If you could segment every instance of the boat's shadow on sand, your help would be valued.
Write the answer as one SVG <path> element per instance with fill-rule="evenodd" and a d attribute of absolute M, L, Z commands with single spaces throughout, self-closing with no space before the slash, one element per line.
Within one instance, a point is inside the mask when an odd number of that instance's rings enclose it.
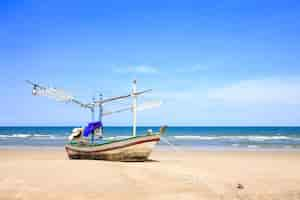
<path fill-rule="evenodd" d="M 159 160 L 149 159 L 148 159 L 144 161 L 129 161 L 131 160 L 126 161 L 122 161 L 120 162 L 134 163 L 152 163 L 161 162 Z"/>
<path fill-rule="evenodd" d="M 110 160 L 96 159 L 72 159 L 68 158 L 66 159 L 75 161 L 86 160 L 93 161 L 112 162 L 116 162 L 131 163 L 158 163 L 161 161 L 152 159 L 142 160 L 128 160 L 114 161 Z"/>

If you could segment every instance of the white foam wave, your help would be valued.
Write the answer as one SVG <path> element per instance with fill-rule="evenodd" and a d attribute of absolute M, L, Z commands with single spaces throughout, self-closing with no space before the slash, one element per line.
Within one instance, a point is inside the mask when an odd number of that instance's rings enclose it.
<path fill-rule="evenodd" d="M 235 141 L 268 141 L 281 140 L 300 141 L 300 137 L 296 137 L 279 135 L 268 136 L 258 135 L 234 135 L 212 136 L 190 135 L 176 135 L 174 136 L 167 136 L 168 138 L 178 140 L 200 140 L 204 141 L 221 140 L 225 140 L 234 142 Z M 62 135 L 40 134 L 30 134 L 20 133 L 16 133 L 14 134 L 0 134 L 0 139 L 4 140 L 5 139 L 36 139 L 41 140 L 45 139 L 45 140 L 49 139 L 53 140 L 66 139 L 68 135 Z M 125 139 L 131 137 L 130 135 L 121 136 L 111 136 L 105 137 L 102 139 L 106 140 Z"/>
<path fill-rule="evenodd" d="M 33 139 L 64 139 L 68 138 L 65 136 L 61 136 L 55 135 L 57 136 L 45 134 L 34 134 L 32 138 Z"/>
<path fill-rule="evenodd" d="M 4 140 L 7 139 L 23 139 L 40 140 L 44 140 L 51 139 L 51 140 L 67 139 L 68 136 L 66 135 L 59 135 L 41 134 L 29 134 L 20 133 L 16 134 L 0 134 L 0 139 Z M 124 139 L 131 137 L 130 135 L 127 135 L 123 136 L 115 136 L 105 137 L 102 139 L 107 140 Z"/>
<path fill-rule="evenodd" d="M 0 138 L 4 139 L 7 138 L 28 138 L 32 136 L 31 134 L 13 134 L 9 135 L 0 135 Z"/>
<path fill-rule="evenodd" d="M 219 137 L 211 136 L 203 136 L 187 135 L 183 136 L 185 135 L 179 135 L 177 136 L 173 136 L 173 138 L 181 140 L 213 140 L 218 138 Z"/>
<path fill-rule="evenodd" d="M 278 136 L 280 135 L 274 136 L 258 136 L 260 135 L 246 136 L 204 136 L 186 135 L 178 135 L 172 137 L 178 140 L 241 140 L 258 141 L 277 140 L 300 140 L 300 138 L 298 137 Z"/>
<path fill-rule="evenodd" d="M 46 134 L 27 134 L 19 133 L 17 134 L 9 134 L 11 135 L 6 134 L 2 134 L 0 135 L 0 139 L 64 139 L 67 137 L 65 136 L 57 136 Z"/>
<path fill-rule="evenodd" d="M 259 146 L 255 145 L 248 145 L 247 147 L 252 149 L 255 148 L 259 148 Z"/>

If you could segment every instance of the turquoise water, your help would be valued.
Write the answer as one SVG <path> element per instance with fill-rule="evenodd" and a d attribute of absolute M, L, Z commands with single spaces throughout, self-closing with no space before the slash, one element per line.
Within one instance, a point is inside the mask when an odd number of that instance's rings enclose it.
<path fill-rule="evenodd" d="M 252 149 L 271 149 L 300 150 L 300 127 L 169 127 L 163 139 L 159 144 L 160 147 L 169 147 L 168 142 L 172 144 L 172 147 L 185 148 L 190 148 L 235 149 L 243 148 Z M 13 147 L 62 147 L 67 142 L 67 138 L 71 131 L 75 127 L 0 127 L 0 148 Z M 106 139 L 115 137 L 120 138 L 129 137 L 131 133 L 131 127 L 104 127 L 104 136 Z M 149 128 L 154 131 L 158 131 L 159 127 L 138 127 L 137 132 L 141 134 L 146 132 Z"/>

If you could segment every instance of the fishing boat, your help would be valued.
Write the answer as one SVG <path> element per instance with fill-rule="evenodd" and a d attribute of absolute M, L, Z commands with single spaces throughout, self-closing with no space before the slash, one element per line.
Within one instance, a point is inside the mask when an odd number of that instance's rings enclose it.
<path fill-rule="evenodd" d="M 35 96 L 44 96 L 51 97 L 58 101 L 75 103 L 76 104 L 91 111 L 92 121 L 86 127 L 73 129 L 72 133 L 69 137 L 69 141 L 65 146 L 67 154 L 70 159 L 91 159 L 115 161 L 147 161 L 156 144 L 159 142 L 166 129 L 166 126 L 162 126 L 159 131 L 153 133 L 150 128 L 146 133 L 137 135 L 136 131 L 137 115 L 137 111 L 153 108 L 161 105 L 161 101 L 148 102 L 138 105 L 137 102 L 137 97 L 153 90 L 137 91 L 136 81 L 134 79 L 132 90 L 128 95 L 119 96 L 103 99 L 103 95 L 101 93 L 98 100 L 93 99 L 92 103 L 84 103 L 76 99 L 76 98 L 62 90 L 54 88 L 42 86 L 42 85 L 28 81 L 26 82 L 33 86 L 32 93 Z M 102 122 L 102 117 L 122 112 L 124 111 L 132 111 L 133 118 L 132 133 L 131 137 L 121 138 L 113 138 L 107 139 L 103 138 L 103 134 L 104 130 Z M 113 111 L 106 111 L 105 113 L 103 108 L 104 104 L 126 98 L 132 98 L 132 103 L 130 107 L 120 109 Z M 95 113 L 97 107 L 99 111 L 99 119 L 95 122 Z"/>
<path fill-rule="evenodd" d="M 68 154 L 69 158 L 74 159 L 95 159 L 115 161 L 143 161 L 147 160 L 150 154 L 155 146 L 159 141 L 162 134 L 164 128 L 161 128 L 161 131 L 157 133 L 152 133 L 147 135 L 135 136 L 123 139 L 108 140 L 101 143 L 87 144 L 83 144 L 76 142 L 67 144 L 65 147 Z"/>

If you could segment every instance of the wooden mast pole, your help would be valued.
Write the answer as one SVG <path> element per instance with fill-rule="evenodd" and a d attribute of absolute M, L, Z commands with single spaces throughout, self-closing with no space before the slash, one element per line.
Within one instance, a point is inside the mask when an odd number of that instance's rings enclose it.
<path fill-rule="evenodd" d="M 96 107 L 92 106 L 91 111 L 91 121 L 94 122 L 95 118 L 95 108 Z M 93 96 L 92 101 L 95 102 L 95 97 L 94 98 Z"/>
<path fill-rule="evenodd" d="M 102 124 L 103 110 L 103 105 L 101 102 L 99 105 L 99 120 Z M 101 92 L 99 96 L 99 101 L 102 102 L 103 100 L 103 95 Z M 103 131 L 103 126 L 101 126 L 100 130 L 99 130 L 101 135 L 99 136 L 102 137 Z"/>
<path fill-rule="evenodd" d="M 92 117 L 91 121 L 94 122 L 95 118 L 95 107 L 93 106 L 91 110 L 91 116 L 92 114 L 91 119 Z M 91 135 L 91 142 L 93 145 L 94 141 L 94 130 Z M 94 96 L 92 100 L 93 100 L 94 103 L 95 101 L 95 97 Z"/>
<path fill-rule="evenodd" d="M 103 107 L 102 103 L 100 103 L 99 106 L 99 121 L 102 121 L 103 111 Z M 103 95 L 101 94 L 99 94 L 99 101 L 102 102 L 103 98 Z"/>
<path fill-rule="evenodd" d="M 134 80 L 133 83 L 132 93 L 133 101 L 132 105 L 133 119 L 133 130 L 132 132 L 134 138 L 136 135 L 136 118 L 137 102 L 137 97 L 136 93 L 137 91 L 136 80 Z"/>

